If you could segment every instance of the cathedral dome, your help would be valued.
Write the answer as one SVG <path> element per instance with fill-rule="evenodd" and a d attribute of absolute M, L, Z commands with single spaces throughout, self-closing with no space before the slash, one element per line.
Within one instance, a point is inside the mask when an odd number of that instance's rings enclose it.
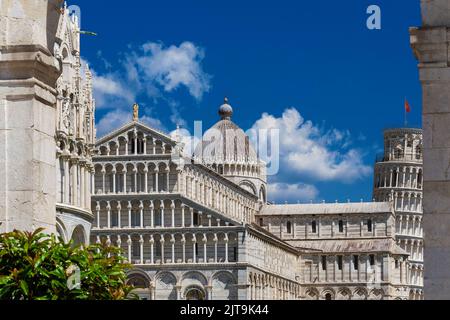
<path fill-rule="evenodd" d="M 215 124 L 212 128 L 205 132 L 202 141 L 195 150 L 194 157 L 204 163 L 214 165 L 237 163 L 248 164 L 254 164 L 258 163 L 257 154 L 251 144 L 249 138 L 241 128 L 231 121 L 233 109 L 226 98 L 224 103 L 219 109 L 219 113 L 221 120 Z"/>

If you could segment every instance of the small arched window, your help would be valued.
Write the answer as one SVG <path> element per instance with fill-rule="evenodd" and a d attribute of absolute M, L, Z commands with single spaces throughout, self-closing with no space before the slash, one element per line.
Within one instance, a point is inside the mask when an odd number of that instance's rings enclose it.
<path fill-rule="evenodd" d="M 312 233 L 317 233 L 317 225 L 316 221 L 312 221 L 311 227 Z"/>
<path fill-rule="evenodd" d="M 343 233 L 344 231 L 344 225 L 343 220 L 339 220 L 338 226 L 339 230 L 339 233 Z"/>
<path fill-rule="evenodd" d="M 325 300 L 330 301 L 332 300 L 332 295 L 329 293 L 328 292 L 325 296 Z"/>
<path fill-rule="evenodd" d="M 423 181 L 423 177 L 422 170 L 419 170 L 417 179 L 417 183 L 418 189 L 422 189 Z"/>
<path fill-rule="evenodd" d="M 394 154 L 395 158 L 395 159 L 399 159 L 403 158 L 403 153 L 404 155 L 403 149 L 401 147 L 397 147 L 395 150 Z"/>
<path fill-rule="evenodd" d="M 421 160 L 422 158 L 422 148 L 419 144 L 416 148 L 416 160 Z"/>
<path fill-rule="evenodd" d="M 286 225 L 287 229 L 287 233 L 290 234 L 292 233 L 292 225 L 290 221 L 288 221 Z"/>
<path fill-rule="evenodd" d="M 367 222 L 367 230 L 368 232 L 372 232 L 373 230 L 373 224 L 371 219 L 370 218 Z"/>
<path fill-rule="evenodd" d="M 393 171 L 392 180 L 392 187 L 397 187 L 397 183 L 398 175 L 397 170 L 395 170 Z"/>
<path fill-rule="evenodd" d="M 137 143 L 137 149 L 138 147 L 137 152 L 139 154 L 144 154 L 144 140 L 142 138 L 138 138 Z"/>
<path fill-rule="evenodd" d="M 199 214 L 196 212 L 194 212 L 193 217 L 193 224 L 194 226 L 198 226 L 199 224 Z"/>
<path fill-rule="evenodd" d="M 325 271 L 327 270 L 327 258 L 326 256 L 322 256 L 321 259 L 322 270 Z"/>

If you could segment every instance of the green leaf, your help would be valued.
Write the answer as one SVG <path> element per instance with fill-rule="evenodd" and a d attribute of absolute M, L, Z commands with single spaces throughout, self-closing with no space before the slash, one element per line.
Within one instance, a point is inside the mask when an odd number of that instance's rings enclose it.
<path fill-rule="evenodd" d="M 28 296 L 29 294 L 29 290 L 28 285 L 24 280 L 20 280 L 20 286 L 25 296 Z"/>

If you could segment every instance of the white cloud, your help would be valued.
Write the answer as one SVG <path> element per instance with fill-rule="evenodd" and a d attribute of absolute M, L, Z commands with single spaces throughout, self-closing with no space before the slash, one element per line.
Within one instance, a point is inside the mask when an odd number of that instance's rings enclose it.
<path fill-rule="evenodd" d="M 279 130 L 280 170 L 278 176 L 274 178 L 277 182 L 281 179 L 304 178 L 314 181 L 335 181 L 347 183 L 352 183 L 371 174 L 372 168 L 363 162 L 363 156 L 359 150 L 355 149 L 348 149 L 351 143 L 350 134 L 348 131 L 340 131 L 336 129 L 325 131 L 316 126 L 310 121 L 306 121 L 295 108 L 290 108 L 285 110 L 280 118 L 264 113 L 260 119 L 256 121 L 252 128 L 257 132 L 261 129 L 274 129 Z"/>
<path fill-rule="evenodd" d="M 117 70 L 101 74 L 91 69 L 93 76 L 93 86 L 97 109 L 104 110 L 104 116 L 98 120 L 98 135 L 106 134 L 111 128 L 116 128 L 130 120 L 130 111 L 131 105 L 139 100 L 150 99 L 156 104 L 159 100 L 168 105 L 171 111 L 170 119 L 173 124 L 186 126 L 186 122 L 180 115 L 176 101 L 167 95 L 182 87 L 186 88 L 191 96 L 197 100 L 201 100 L 204 94 L 210 90 L 210 82 L 211 76 L 204 72 L 201 64 L 204 58 L 204 50 L 191 42 L 184 42 L 177 46 L 173 45 L 166 48 L 162 43 L 147 42 L 137 50 L 130 50 L 124 56 Z M 147 119 L 151 125 L 159 129 L 163 127 L 160 121 L 148 115 L 153 110 L 141 103 L 141 111 L 142 119 Z M 111 64 L 103 58 L 102 51 L 98 51 L 97 57 L 107 70 L 111 69 Z"/>
<path fill-rule="evenodd" d="M 135 100 L 135 94 L 130 90 L 120 81 L 118 77 L 113 74 L 107 74 L 103 76 L 99 76 L 93 70 L 93 81 L 94 97 L 96 100 L 96 106 L 100 109 L 112 108 L 130 107 Z"/>
<path fill-rule="evenodd" d="M 274 201 L 278 203 L 281 203 L 285 201 L 292 203 L 299 201 L 303 202 L 308 201 L 315 200 L 319 194 L 319 190 L 315 186 L 306 184 L 297 184 L 277 183 L 273 183 L 268 185 L 268 191 L 269 201 Z"/>
<path fill-rule="evenodd" d="M 138 72 L 142 74 L 142 78 L 145 82 L 163 87 L 164 91 L 169 92 L 173 91 L 181 86 L 185 86 L 193 97 L 199 100 L 204 96 L 202 95 L 210 90 L 210 82 L 211 76 L 204 72 L 202 68 L 201 63 L 204 58 L 204 50 L 196 46 L 191 42 L 184 42 L 177 47 L 173 45 L 166 48 L 160 43 L 149 42 L 142 46 L 143 54 L 136 53 L 133 55 L 135 59 L 134 64 Z M 128 59 L 128 63 L 132 62 L 132 59 Z"/>
<path fill-rule="evenodd" d="M 116 73 L 109 73 L 102 75 L 100 75 L 93 69 L 91 64 L 86 60 L 82 58 L 81 60 L 81 64 L 83 68 L 87 65 L 89 65 L 93 80 L 93 92 L 96 103 L 96 108 L 100 109 L 104 109 L 108 108 L 112 109 L 123 108 L 124 106 L 129 107 L 135 101 L 136 93 L 129 87 L 125 85 L 121 78 L 120 74 Z"/>

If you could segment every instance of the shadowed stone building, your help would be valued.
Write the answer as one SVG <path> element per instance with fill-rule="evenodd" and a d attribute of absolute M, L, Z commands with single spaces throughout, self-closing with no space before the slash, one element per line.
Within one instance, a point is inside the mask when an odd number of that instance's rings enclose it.
<path fill-rule="evenodd" d="M 80 58 L 80 32 L 76 15 L 70 15 L 67 7 L 62 5 L 62 1 L 52 0 L 28 1 L 6 0 L 0 2 L 0 186 L 0 231 L 32 230 L 42 227 L 49 233 L 58 233 L 66 242 L 72 239 L 77 243 L 85 243 L 88 239 L 93 218 L 90 208 L 91 180 L 93 167 L 91 161 L 95 140 L 94 112 L 95 106 L 92 97 L 91 75 L 87 67 L 83 76 Z"/>

